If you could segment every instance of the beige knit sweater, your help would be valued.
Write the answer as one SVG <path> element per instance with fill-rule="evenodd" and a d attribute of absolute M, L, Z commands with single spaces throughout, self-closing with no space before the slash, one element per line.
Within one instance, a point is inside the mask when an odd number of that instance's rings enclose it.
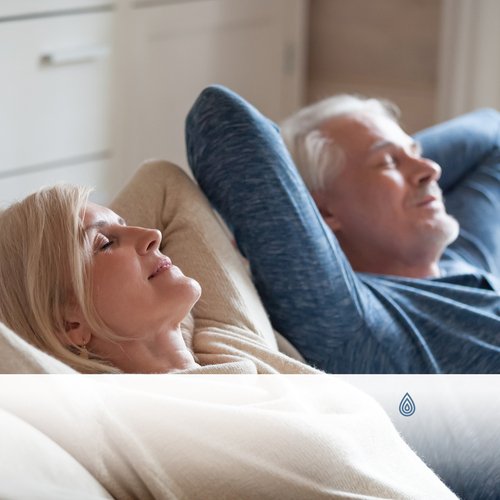
<path fill-rule="evenodd" d="M 235 250 L 221 224 L 212 211 L 208 202 L 201 191 L 180 167 L 164 161 L 151 161 L 144 164 L 109 207 L 122 216 L 128 224 L 160 229 L 163 236 L 161 249 L 188 276 L 197 280 L 202 285 L 202 296 L 182 325 L 184 336 L 192 348 L 201 367 L 187 372 L 192 373 L 225 373 L 229 374 L 262 373 L 308 374 L 320 372 L 279 352 L 272 327 L 240 255 Z"/>

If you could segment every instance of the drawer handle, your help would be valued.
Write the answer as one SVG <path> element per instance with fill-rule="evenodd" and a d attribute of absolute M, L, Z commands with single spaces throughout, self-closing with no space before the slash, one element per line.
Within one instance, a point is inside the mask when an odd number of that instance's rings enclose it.
<path fill-rule="evenodd" d="M 40 57 L 40 61 L 42 65 L 51 66 L 58 66 L 70 64 L 77 64 L 97 61 L 98 60 L 110 56 L 110 51 L 109 47 L 83 47 L 81 48 L 59 50 L 42 53 Z"/>

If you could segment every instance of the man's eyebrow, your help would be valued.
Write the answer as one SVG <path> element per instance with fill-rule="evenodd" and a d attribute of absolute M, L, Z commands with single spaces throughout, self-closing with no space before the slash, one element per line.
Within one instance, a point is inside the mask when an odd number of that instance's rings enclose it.
<path fill-rule="evenodd" d="M 91 229 L 95 229 L 105 227 L 111 225 L 108 221 L 102 220 L 98 220 L 98 221 L 85 227 L 84 230 L 86 232 L 90 231 Z M 117 220 L 118 225 L 126 226 L 127 225 L 124 219 L 120 217 Z"/>
<path fill-rule="evenodd" d="M 388 140 L 382 140 L 375 143 L 369 148 L 369 152 L 372 153 L 378 151 L 387 147 L 400 147 L 400 145 Z M 420 154 L 422 152 L 422 148 L 420 143 L 416 141 L 411 141 L 409 144 L 410 148 L 412 148 L 416 152 Z"/>
<path fill-rule="evenodd" d="M 375 152 L 381 149 L 383 149 L 389 146 L 393 146 L 394 144 L 393 142 L 386 140 L 382 140 L 380 141 L 379 141 L 370 146 L 369 151 L 370 152 Z"/>

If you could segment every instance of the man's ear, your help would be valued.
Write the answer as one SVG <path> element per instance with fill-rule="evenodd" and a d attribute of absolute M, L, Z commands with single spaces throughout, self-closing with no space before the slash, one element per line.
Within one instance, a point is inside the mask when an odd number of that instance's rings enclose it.
<path fill-rule="evenodd" d="M 88 344 L 91 338 L 91 331 L 79 306 L 72 303 L 65 308 L 65 314 L 64 323 L 65 331 L 60 334 L 60 337 L 63 342 L 70 345 L 84 346 Z"/>
<path fill-rule="evenodd" d="M 325 191 L 316 190 L 310 193 L 323 219 L 333 232 L 335 233 L 341 229 L 341 225 L 340 221 L 334 212 L 332 205 L 331 200 L 328 195 Z"/>

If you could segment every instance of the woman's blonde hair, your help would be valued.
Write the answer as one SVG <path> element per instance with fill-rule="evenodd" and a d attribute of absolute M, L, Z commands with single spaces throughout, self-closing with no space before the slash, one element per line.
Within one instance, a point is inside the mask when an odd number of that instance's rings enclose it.
<path fill-rule="evenodd" d="M 78 305 L 93 332 L 102 337 L 117 339 L 98 316 L 92 300 L 91 265 L 92 249 L 83 227 L 83 215 L 91 189 L 67 185 L 59 185 L 45 188 L 12 205 L 0 213 L 0 320 L 31 344 L 83 373 L 114 373 L 120 371 L 96 356 L 82 357 L 82 347 L 70 343 L 66 333 L 65 311 L 72 305 Z"/>

